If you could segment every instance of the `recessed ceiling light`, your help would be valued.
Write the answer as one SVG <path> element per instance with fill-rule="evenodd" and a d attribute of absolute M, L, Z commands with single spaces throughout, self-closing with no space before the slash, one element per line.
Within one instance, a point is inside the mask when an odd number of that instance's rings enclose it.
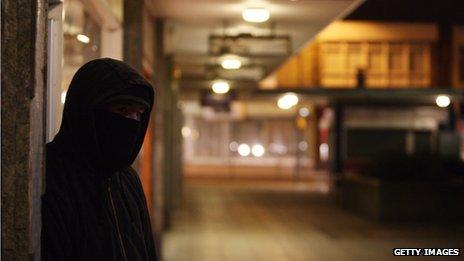
<path fill-rule="evenodd" d="M 212 88 L 213 92 L 219 94 L 223 94 L 227 93 L 230 89 L 230 87 L 229 83 L 225 81 L 219 80 L 220 81 L 215 81 L 212 86 Z"/>
<path fill-rule="evenodd" d="M 221 63 L 221 66 L 225 69 L 239 69 L 241 66 L 242 65 L 240 60 L 235 58 L 226 58 L 228 59 L 224 59 Z"/>
<path fill-rule="evenodd" d="M 263 8 L 247 8 L 243 10 L 242 15 L 243 19 L 246 21 L 255 23 L 259 23 L 267 21 L 270 17 L 270 13 L 267 9 Z"/>
<path fill-rule="evenodd" d="M 78 34 L 76 37 L 78 41 L 82 42 L 83 43 L 88 44 L 90 42 L 90 38 L 86 35 L 82 34 Z"/>

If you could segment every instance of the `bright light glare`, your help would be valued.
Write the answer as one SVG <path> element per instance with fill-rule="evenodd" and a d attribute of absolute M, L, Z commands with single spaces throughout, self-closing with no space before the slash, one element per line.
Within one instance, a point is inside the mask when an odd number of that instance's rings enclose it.
<path fill-rule="evenodd" d="M 61 96 L 61 103 L 64 104 L 66 99 L 67 91 L 62 91 Z"/>
<path fill-rule="evenodd" d="M 444 108 L 449 106 L 451 102 L 450 98 L 448 96 L 444 95 L 439 95 L 438 97 L 437 95 L 436 102 L 437 106 Z"/>
<path fill-rule="evenodd" d="M 304 107 L 303 107 L 299 109 L 299 114 L 301 117 L 305 117 L 309 116 L 310 112 L 308 108 Z"/>
<path fill-rule="evenodd" d="M 83 34 L 78 34 L 76 37 L 78 41 L 82 42 L 83 43 L 88 44 L 90 42 L 90 38 L 87 36 Z"/>
<path fill-rule="evenodd" d="M 226 59 L 221 62 L 221 66 L 225 69 L 239 69 L 241 66 L 242 65 L 240 60 L 236 59 Z"/>
<path fill-rule="evenodd" d="M 250 149 L 249 145 L 245 144 L 240 144 L 238 147 L 238 151 L 239 155 L 243 156 L 244 157 L 249 155 L 250 153 Z"/>
<path fill-rule="evenodd" d="M 190 137 L 192 133 L 191 129 L 187 126 L 182 127 L 182 131 L 181 129 L 182 135 L 185 139 L 186 138 Z"/>
<path fill-rule="evenodd" d="M 280 109 L 289 109 L 294 106 L 298 104 L 298 97 L 296 94 L 292 93 L 286 93 L 280 98 L 279 99 L 277 104 Z"/>
<path fill-rule="evenodd" d="M 324 143 L 320 144 L 319 150 L 320 156 L 321 161 L 327 161 L 329 157 L 329 149 L 328 144 Z"/>
<path fill-rule="evenodd" d="M 243 10 L 242 15 L 243 19 L 248 22 L 259 23 L 267 21 L 270 17 L 270 14 L 268 10 L 264 8 L 247 8 Z"/>
<path fill-rule="evenodd" d="M 262 157 L 264 155 L 265 151 L 264 147 L 260 144 L 256 144 L 252 146 L 252 154 L 256 157 Z"/>
<path fill-rule="evenodd" d="M 230 88 L 229 84 L 225 81 L 217 81 L 213 83 L 212 88 L 213 92 L 219 94 L 223 94 L 227 93 L 230 89 Z"/>

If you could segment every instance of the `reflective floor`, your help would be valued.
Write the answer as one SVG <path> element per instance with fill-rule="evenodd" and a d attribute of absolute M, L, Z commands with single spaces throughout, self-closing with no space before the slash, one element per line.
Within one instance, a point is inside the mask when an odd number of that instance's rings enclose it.
<path fill-rule="evenodd" d="M 392 249 L 396 247 L 460 247 L 462 252 L 464 245 L 464 227 L 429 226 L 419 225 L 380 225 L 366 220 L 337 207 L 331 195 L 327 182 L 323 180 L 317 180 L 305 182 L 239 181 L 192 181 L 185 181 L 183 200 L 180 207 L 174 215 L 173 228 L 164 235 L 163 257 L 165 261 L 196 260 L 207 261 L 236 260 L 264 260 L 268 261 L 305 260 L 380 260 L 393 259 Z"/>

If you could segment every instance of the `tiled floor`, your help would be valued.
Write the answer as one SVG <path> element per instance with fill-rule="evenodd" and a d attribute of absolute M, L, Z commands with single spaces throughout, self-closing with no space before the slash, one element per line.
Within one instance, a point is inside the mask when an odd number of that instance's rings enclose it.
<path fill-rule="evenodd" d="M 392 249 L 396 247 L 460 247 L 464 252 L 464 226 L 452 227 L 397 225 L 380 225 L 370 222 L 339 208 L 334 204 L 326 182 L 318 181 L 299 183 L 288 182 L 228 181 L 185 181 L 184 199 L 181 206 L 174 215 L 173 228 L 164 235 L 163 257 L 165 261 L 220 261 L 224 260 L 237 261 L 247 260 L 266 261 L 309 260 L 384 260 L 397 259 L 392 256 Z"/>

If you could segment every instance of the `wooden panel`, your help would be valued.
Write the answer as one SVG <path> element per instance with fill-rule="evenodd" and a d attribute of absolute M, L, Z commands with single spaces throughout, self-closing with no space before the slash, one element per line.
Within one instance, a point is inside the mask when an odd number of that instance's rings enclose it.
<path fill-rule="evenodd" d="M 318 35 L 318 39 L 322 41 L 350 41 L 354 42 L 371 41 L 379 41 L 383 42 L 394 41 L 398 42 L 409 41 L 436 41 L 438 38 L 438 29 L 436 25 L 432 23 L 409 23 L 387 22 L 346 21 L 341 22 L 335 22 L 331 24 Z"/>
<path fill-rule="evenodd" d="M 431 42 L 417 42 L 412 40 L 400 42 L 375 41 L 353 42 L 332 41 L 328 42 L 315 42 L 302 49 L 300 53 L 292 57 L 277 70 L 277 87 L 302 87 L 322 86 L 328 88 L 354 88 L 358 85 L 357 74 L 360 69 L 364 71 L 366 87 L 371 88 L 380 88 L 395 87 L 399 88 L 416 87 L 427 87 L 431 85 Z"/>
<path fill-rule="evenodd" d="M 296 56 L 291 57 L 287 62 L 280 67 L 277 73 L 277 79 L 279 88 L 280 87 L 294 87 L 298 86 L 300 82 L 299 81 L 298 79 L 299 75 L 299 59 L 298 55 L 294 55 Z"/>

